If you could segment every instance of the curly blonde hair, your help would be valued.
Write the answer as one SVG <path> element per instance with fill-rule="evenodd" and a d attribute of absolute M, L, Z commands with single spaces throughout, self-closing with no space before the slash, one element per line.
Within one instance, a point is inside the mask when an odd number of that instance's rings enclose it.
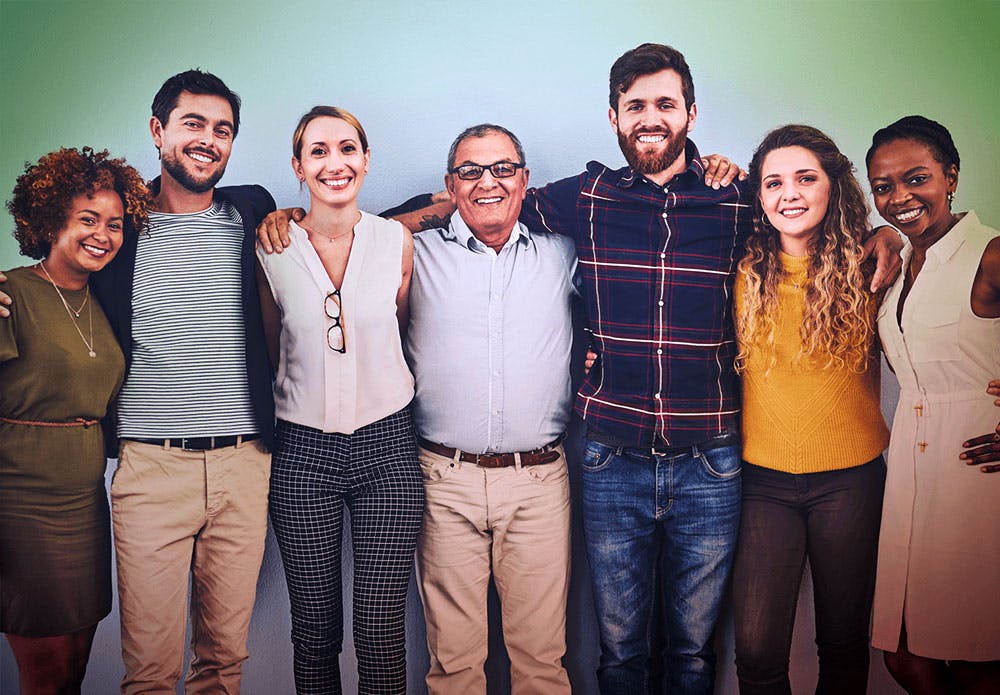
<path fill-rule="evenodd" d="M 24 173 L 17 179 L 12 198 L 5 205 L 16 223 L 13 235 L 18 242 L 23 255 L 36 259 L 43 259 L 49 254 L 53 240 L 66 224 L 73 199 L 81 195 L 92 195 L 99 190 L 111 190 L 118 194 L 123 204 L 126 231 L 142 233 L 148 225 L 148 211 L 153 199 L 141 175 L 123 159 L 112 159 L 107 149 L 96 153 L 90 146 L 81 149 L 63 148 L 42 156 L 36 164 L 26 163 Z"/>
<path fill-rule="evenodd" d="M 778 303 L 778 287 L 785 274 L 781 264 L 779 233 L 772 226 L 763 224 L 760 199 L 761 167 L 767 154 L 776 149 L 797 146 L 807 149 L 816 156 L 830 181 L 830 194 L 827 210 L 817 235 L 810 243 L 803 318 L 800 328 L 801 346 L 793 360 L 798 363 L 804 360 L 820 368 L 847 368 L 856 372 L 865 372 L 873 346 L 875 301 L 867 289 L 873 269 L 872 263 L 863 263 L 863 243 L 871 234 L 865 197 L 853 173 L 854 167 L 830 138 L 817 129 L 802 125 L 787 125 L 770 132 L 756 150 L 749 168 L 749 178 L 754 198 L 754 231 L 746 245 L 746 253 L 737 266 L 744 279 L 743 308 L 735 320 L 740 347 L 736 367 L 741 372 L 751 351 L 760 350 L 769 358 L 768 369 L 776 363 L 774 344 Z"/>

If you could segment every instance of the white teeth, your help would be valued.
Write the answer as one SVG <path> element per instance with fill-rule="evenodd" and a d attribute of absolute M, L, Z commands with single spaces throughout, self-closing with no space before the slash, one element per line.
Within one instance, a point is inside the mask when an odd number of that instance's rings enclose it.
<path fill-rule="evenodd" d="M 636 139 L 643 143 L 657 143 L 663 141 L 666 137 L 662 135 L 641 135 Z"/>
<path fill-rule="evenodd" d="M 794 217 L 804 213 L 807 210 L 804 208 L 795 208 L 793 209 L 788 209 L 781 211 L 781 214 L 786 217 Z"/>
<path fill-rule="evenodd" d="M 200 153 L 192 153 L 194 152 L 188 154 L 188 156 L 197 161 L 203 163 L 210 163 L 213 161 L 212 158 Z"/>
<path fill-rule="evenodd" d="M 339 178 L 337 179 L 332 179 L 322 180 L 322 183 L 327 186 L 332 188 L 335 187 L 342 187 L 346 185 L 351 180 L 348 178 Z"/>
<path fill-rule="evenodd" d="M 500 202 L 503 199 L 500 197 L 491 197 L 487 198 L 479 198 L 474 201 L 478 204 L 491 204 Z"/>
<path fill-rule="evenodd" d="M 104 255 L 108 253 L 108 249 L 101 248 L 86 244 L 81 245 L 89 252 L 96 255 Z"/>
<path fill-rule="evenodd" d="M 914 210 L 908 211 L 895 215 L 896 219 L 901 222 L 906 222 L 911 221 L 921 215 L 923 211 L 923 208 L 919 208 Z"/>

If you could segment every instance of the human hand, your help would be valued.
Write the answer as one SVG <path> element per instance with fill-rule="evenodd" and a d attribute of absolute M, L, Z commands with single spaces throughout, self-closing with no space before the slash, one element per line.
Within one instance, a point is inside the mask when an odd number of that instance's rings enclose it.
<path fill-rule="evenodd" d="M 10 317 L 10 310 L 5 307 L 9 306 L 12 302 L 11 298 L 0 290 L 0 318 Z M 7 279 L 4 273 L 0 272 L 0 283 L 6 282 Z"/>
<path fill-rule="evenodd" d="M 599 355 L 591 349 L 589 347 L 586 354 L 584 365 L 585 374 L 589 374 L 590 371 L 593 367 Z"/>
<path fill-rule="evenodd" d="M 995 432 L 973 438 L 963 443 L 962 447 L 967 450 L 960 454 L 960 459 L 964 460 L 967 465 L 977 465 L 1000 461 L 1000 422 L 997 427 Z M 1000 396 L 1000 379 L 990 381 L 987 392 L 994 396 Z M 1000 472 L 1000 463 L 995 463 L 988 465 L 981 465 L 980 472 L 987 473 Z M 993 403 L 1000 408 L 1000 397 Z"/>
<path fill-rule="evenodd" d="M 900 273 L 902 266 L 900 252 L 904 246 L 897 231 L 891 226 L 885 225 L 876 229 L 874 234 L 864 243 L 865 259 L 874 254 L 876 258 L 876 269 L 872 279 L 870 290 L 873 294 L 892 285 Z"/>
<path fill-rule="evenodd" d="M 289 220 L 300 221 L 305 217 L 305 211 L 301 208 L 288 208 L 277 210 L 269 214 L 261 221 L 256 230 L 259 243 L 266 253 L 270 254 L 275 251 L 280 254 L 284 248 L 290 245 L 290 237 L 288 232 Z"/>
<path fill-rule="evenodd" d="M 738 176 L 741 181 L 747 179 L 747 172 L 726 157 L 716 154 L 711 154 L 701 159 L 705 172 L 704 184 L 717 190 L 728 185 Z"/>

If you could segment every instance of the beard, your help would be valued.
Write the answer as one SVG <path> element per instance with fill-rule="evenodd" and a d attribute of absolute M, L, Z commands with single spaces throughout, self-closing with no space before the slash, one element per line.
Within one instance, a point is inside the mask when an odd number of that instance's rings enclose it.
<path fill-rule="evenodd" d="M 661 133 L 665 131 L 634 130 L 631 134 L 625 134 L 619 129 L 617 135 L 620 148 L 626 160 L 632 169 L 641 174 L 648 175 L 656 174 L 669 168 L 684 151 L 688 130 L 687 124 L 678 133 L 674 134 L 669 129 L 665 130 L 666 144 L 663 150 L 658 152 L 641 152 L 637 138 L 641 135 L 653 133 Z"/>
<path fill-rule="evenodd" d="M 190 192 L 199 194 L 207 192 L 213 189 L 225 172 L 224 166 L 206 178 L 200 179 L 196 178 L 186 170 L 180 161 L 170 153 L 162 152 L 161 157 L 161 164 L 164 170 L 184 188 Z"/>

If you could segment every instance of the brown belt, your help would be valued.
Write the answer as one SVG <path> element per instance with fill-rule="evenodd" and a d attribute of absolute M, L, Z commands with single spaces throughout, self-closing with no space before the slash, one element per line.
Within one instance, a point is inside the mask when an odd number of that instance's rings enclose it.
<path fill-rule="evenodd" d="M 562 441 L 563 435 L 552 442 L 542 447 L 530 451 L 505 453 L 476 454 L 462 451 L 419 438 L 418 443 L 422 448 L 444 457 L 459 460 L 487 468 L 497 468 L 514 466 L 516 462 L 516 457 L 520 457 L 520 466 L 530 466 L 550 463 L 559 459 L 560 453 L 554 450 Z"/>
<path fill-rule="evenodd" d="M 72 421 L 55 422 L 47 421 L 36 421 L 22 420 L 3 417 L 0 417 L 0 422 L 19 425 L 47 427 L 89 427 L 98 423 L 100 420 L 93 419 L 77 418 Z"/>

